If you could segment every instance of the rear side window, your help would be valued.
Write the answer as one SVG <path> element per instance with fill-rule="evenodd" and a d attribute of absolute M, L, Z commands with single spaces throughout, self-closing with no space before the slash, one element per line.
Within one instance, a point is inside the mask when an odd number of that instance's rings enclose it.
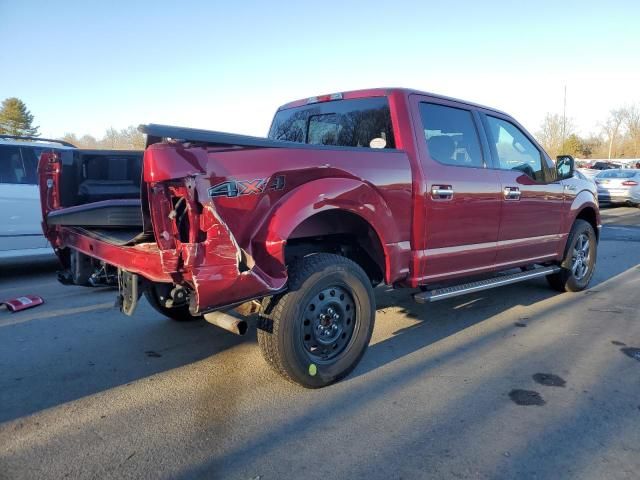
<path fill-rule="evenodd" d="M 11 184 L 37 184 L 36 176 L 37 164 L 38 159 L 37 154 L 32 148 L 4 145 L 0 145 L 0 183 Z"/>
<path fill-rule="evenodd" d="M 429 154 L 433 159 L 444 164 L 465 167 L 483 167 L 484 163 L 477 131 L 471 111 L 430 103 L 420 103 L 420 112 Z"/>
<path fill-rule="evenodd" d="M 317 145 L 326 145 L 348 147 L 379 148 L 395 148 L 395 143 L 388 101 L 386 97 L 375 97 L 362 99 L 340 100 L 313 104 L 305 106 L 281 110 L 276 113 L 269 134 L 270 139 Z"/>
<path fill-rule="evenodd" d="M 544 172 L 542 162 L 542 154 L 520 129 L 510 122 L 491 116 L 486 116 L 491 141 L 495 147 L 498 159 L 500 169 L 505 170 L 516 170 L 524 173 L 533 179 L 539 182 L 544 182 Z"/>

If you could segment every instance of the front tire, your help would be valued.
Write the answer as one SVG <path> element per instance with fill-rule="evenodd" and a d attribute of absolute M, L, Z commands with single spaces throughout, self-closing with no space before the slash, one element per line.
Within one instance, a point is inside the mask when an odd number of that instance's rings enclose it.
<path fill-rule="evenodd" d="M 566 292 L 576 292 L 584 290 L 588 285 L 593 275 L 595 268 L 597 253 L 597 241 L 595 233 L 591 224 L 578 218 L 575 222 L 569 235 L 560 272 L 547 276 L 547 280 L 551 287 L 559 291 Z"/>
<path fill-rule="evenodd" d="M 360 266 L 347 258 L 335 254 L 318 253 L 303 258 L 290 265 L 288 291 L 280 296 L 264 300 L 259 322 L 258 341 L 265 359 L 274 369 L 288 380 L 308 388 L 321 388 L 342 379 L 354 369 L 364 354 L 372 334 L 375 317 L 375 301 L 370 279 Z"/>

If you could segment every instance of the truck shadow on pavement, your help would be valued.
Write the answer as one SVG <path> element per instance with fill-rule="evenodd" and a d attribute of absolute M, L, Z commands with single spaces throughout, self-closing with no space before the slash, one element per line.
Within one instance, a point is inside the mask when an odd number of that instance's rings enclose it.
<path fill-rule="evenodd" d="M 378 295 L 380 307 L 375 322 L 385 322 L 386 302 L 396 307 L 402 315 L 415 320 L 415 324 L 392 332 L 391 336 L 369 347 L 362 362 L 351 376 L 353 378 L 363 375 L 405 356 L 495 317 L 508 310 L 518 309 L 517 321 L 512 322 L 511 329 L 500 333 L 504 337 L 514 335 L 519 328 L 517 324 L 527 326 L 535 321 L 535 315 L 528 313 L 529 308 L 559 294 L 547 287 L 544 279 L 520 285 L 512 285 L 502 288 L 450 299 L 432 304 L 422 305 L 414 303 L 411 299 L 393 299 L 398 292 L 384 292 Z M 544 314 L 548 314 L 550 309 L 545 309 Z"/>
<path fill-rule="evenodd" d="M 371 344 L 361 363 L 351 376 L 352 378 L 363 375 L 382 366 L 475 325 L 497 316 L 509 310 L 513 310 L 512 316 L 517 316 L 517 320 L 513 322 L 513 332 L 504 332 L 504 336 L 515 335 L 518 328 L 525 327 L 536 321 L 536 313 L 532 310 L 541 302 L 563 295 L 576 301 L 585 296 L 599 293 L 599 286 L 608 280 L 640 264 L 640 251 L 632 257 L 618 258 L 614 248 L 605 248 L 599 254 L 598 262 L 602 265 L 595 272 L 588 290 L 577 293 L 560 293 L 550 288 L 545 279 L 539 279 L 449 299 L 431 304 L 421 305 L 414 302 L 407 291 L 379 288 L 376 293 L 378 309 L 376 323 L 385 321 L 387 310 L 399 309 L 399 313 L 415 320 L 414 324 L 393 332 L 383 341 Z M 540 314 L 547 315 L 564 304 L 547 306 Z M 634 236 L 640 238 L 640 228 L 635 228 Z"/>
<path fill-rule="evenodd" d="M 529 305 L 556 295 L 541 282 L 505 289 L 506 302 L 489 306 L 471 320 L 441 318 L 427 328 L 417 327 L 398 331 L 395 336 L 371 346 L 363 361 L 353 374 L 338 384 L 313 393 L 311 398 L 303 391 L 294 392 L 308 406 L 265 420 L 269 427 L 232 445 L 220 445 L 205 462 L 197 461 L 175 478 L 204 478 L 208 476 L 246 478 L 267 472 L 282 472 L 283 465 L 274 465 L 270 459 L 284 451 L 296 451 L 285 463 L 289 478 L 297 478 L 310 471 L 325 472 L 333 478 L 423 478 L 427 467 L 434 478 L 513 478 L 541 472 L 540 478 L 562 478 L 569 459 L 584 462 L 574 468 L 581 468 L 606 443 L 623 431 L 629 432 L 634 427 L 623 416 L 601 418 L 602 402 L 621 381 L 615 373 L 630 364 L 604 336 L 591 337 L 587 343 L 575 342 L 567 365 L 567 338 L 551 336 L 543 343 L 511 351 L 509 360 L 479 368 L 473 378 L 465 379 L 463 374 L 453 375 L 449 382 L 435 377 L 442 367 L 455 374 L 456 366 L 474 361 L 471 356 L 478 355 L 482 361 L 519 327 L 503 322 L 429 355 L 412 356 L 389 367 L 389 374 L 361 376 L 477 323 L 514 305 Z M 562 373 L 569 381 L 562 401 L 556 392 L 543 391 L 550 400 L 548 409 L 557 409 L 553 415 L 541 410 L 526 410 L 510 402 L 506 385 L 526 385 L 541 364 L 563 365 Z M 343 453 L 344 444 L 332 436 L 332 427 L 344 434 L 341 423 L 348 423 L 356 434 L 349 441 L 358 444 L 357 462 L 333 463 L 328 468 L 323 460 Z M 549 326 L 549 315 L 567 316 L 588 294 L 563 294 L 559 301 L 541 311 Z M 601 370 L 584 373 L 575 371 L 601 349 L 602 344 L 608 352 L 600 361 Z M 621 408 L 635 415 L 637 400 L 621 397 L 611 401 L 611 412 Z M 435 308 L 411 305 L 408 313 L 420 318 L 433 316 Z M 430 397 L 415 397 L 406 391 L 417 392 L 417 384 L 443 390 Z M 522 428 L 508 424 L 523 417 L 532 423 L 530 436 L 521 436 Z M 436 308 L 439 313 L 449 313 L 459 304 L 451 301 Z M 598 278 L 593 287 L 635 266 Z M 390 300 L 393 305 L 399 303 L 390 294 L 379 292 L 379 301 Z M 501 431 L 499 435 L 479 439 L 477 433 Z M 371 433 L 365 441 L 356 440 L 361 430 Z M 251 452 L 251 467 L 246 469 L 246 452 Z M 399 424 L 398 417 L 412 418 L 410 422 Z M 582 320 L 571 317 L 574 328 Z M 495 422 L 507 422 L 499 430 Z"/>
<path fill-rule="evenodd" d="M 2 325 L 7 312 L 0 312 L 0 366 L 0 422 L 5 422 L 52 407 L 212 357 L 224 351 L 244 345 L 256 348 L 254 326 L 245 337 L 239 337 L 202 322 L 178 323 L 162 318 L 143 301 L 134 318 L 125 317 L 113 309 L 107 309 L 43 319 L 12 325 Z M 544 279 L 447 300 L 426 306 L 413 303 L 409 290 L 376 289 L 378 311 L 376 329 L 383 329 L 383 339 L 372 343 L 359 366 L 345 381 L 349 382 L 399 359 L 487 320 L 500 323 L 499 315 L 510 310 L 518 319 L 507 329 L 499 328 L 502 337 L 514 335 L 518 328 L 515 324 L 529 325 L 537 320 L 528 309 L 559 294 L 546 286 Z M 590 291 L 577 294 L 564 294 L 568 300 L 577 301 L 584 295 L 596 292 L 602 282 L 638 264 L 639 254 L 632 257 L 618 258 L 605 268 L 597 269 Z M 392 310 L 414 323 L 400 329 L 386 321 Z M 82 287 L 64 287 L 78 289 L 78 295 L 102 301 L 112 301 L 113 293 L 108 291 L 87 296 Z M 601 252 L 599 259 L 600 265 L 616 256 L 614 246 Z M 559 307 L 553 304 L 543 310 L 545 315 Z"/>
<path fill-rule="evenodd" d="M 244 337 L 239 337 L 201 321 L 178 323 L 162 317 L 142 300 L 135 317 L 126 317 L 111 306 L 114 298 L 114 291 L 102 289 L 85 296 L 103 307 L 90 311 L 56 316 L 55 309 L 48 317 L 44 307 L 51 307 L 52 301 L 37 309 L 21 312 L 33 316 L 42 311 L 42 317 L 21 322 L 19 315 L 0 312 L 0 422 L 4 422 L 148 377 L 211 357 L 244 343 L 255 343 L 251 333 Z M 85 287 L 65 287 L 65 292 L 74 289 L 86 291 Z"/>

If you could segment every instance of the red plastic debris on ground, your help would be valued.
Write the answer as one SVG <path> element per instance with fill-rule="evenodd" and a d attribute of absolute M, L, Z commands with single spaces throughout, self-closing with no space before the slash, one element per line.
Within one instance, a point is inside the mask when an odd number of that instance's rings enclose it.
<path fill-rule="evenodd" d="M 0 302 L 0 306 L 4 305 L 8 309 L 12 312 L 16 312 L 30 308 L 35 307 L 44 303 L 44 301 L 41 297 L 34 295 L 26 295 L 10 299 Z"/>

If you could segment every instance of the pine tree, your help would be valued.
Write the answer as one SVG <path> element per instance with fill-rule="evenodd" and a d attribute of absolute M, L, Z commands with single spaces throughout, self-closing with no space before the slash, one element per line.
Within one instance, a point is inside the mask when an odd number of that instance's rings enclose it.
<path fill-rule="evenodd" d="M 575 134 L 570 134 L 564 142 L 560 153 L 566 155 L 577 156 L 581 156 L 583 151 L 583 145 L 581 139 Z"/>
<path fill-rule="evenodd" d="M 39 136 L 38 126 L 33 126 L 33 122 L 34 118 L 27 108 L 24 102 L 17 98 L 13 97 L 4 100 L 0 108 L 0 134 L 4 134 L 22 136 Z"/>

